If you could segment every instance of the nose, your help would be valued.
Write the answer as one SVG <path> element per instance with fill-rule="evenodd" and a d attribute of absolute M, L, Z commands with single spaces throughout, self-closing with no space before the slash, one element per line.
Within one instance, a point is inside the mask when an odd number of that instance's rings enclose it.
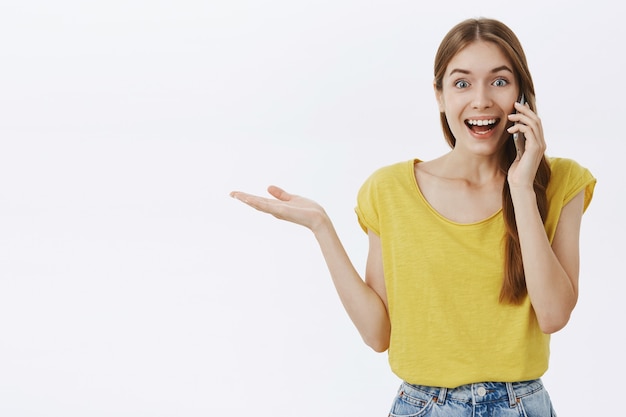
<path fill-rule="evenodd" d="M 471 104 L 473 109 L 479 109 L 477 110 L 488 108 L 492 106 L 492 99 L 489 93 L 488 87 L 484 86 L 476 86 L 474 90 Z"/>

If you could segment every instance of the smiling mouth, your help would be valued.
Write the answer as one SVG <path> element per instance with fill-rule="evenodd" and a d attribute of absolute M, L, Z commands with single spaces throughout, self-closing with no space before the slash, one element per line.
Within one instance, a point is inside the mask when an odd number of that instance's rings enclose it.
<path fill-rule="evenodd" d="M 500 122 L 500 118 L 494 118 L 492 119 L 469 119 L 465 120 L 466 126 L 473 132 L 477 134 L 481 135 L 485 134 L 489 132 Z"/>

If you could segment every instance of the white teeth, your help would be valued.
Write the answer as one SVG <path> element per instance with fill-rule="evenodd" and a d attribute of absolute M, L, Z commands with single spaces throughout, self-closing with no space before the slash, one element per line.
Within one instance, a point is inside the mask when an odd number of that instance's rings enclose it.
<path fill-rule="evenodd" d="M 496 119 L 491 119 L 487 120 L 468 120 L 468 124 L 476 126 L 481 126 L 492 125 L 496 123 Z"/>

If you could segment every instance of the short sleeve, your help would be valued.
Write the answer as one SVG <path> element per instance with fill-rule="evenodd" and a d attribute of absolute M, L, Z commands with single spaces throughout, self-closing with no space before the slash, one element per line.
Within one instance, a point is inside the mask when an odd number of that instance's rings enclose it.
<path fill-rule="evenodd" d="M 366 234 L 370 230 L 377 234 L 380 234 L 379 225 L 379 216 L 376 203 L 377 198 L 376 185 L 376 173 L 374 173 L 365 181 L 359 190 L 357 196 L 357 204 L 355 210 L 359 224 Z"/>
<path fill-rule="evenodd" d="M 584 210 L 586 211 L 593 197 L 596 183 L 596 179 L 589 170 L 573 160 L 564 158 L 553 159 L 551 166 L 553 173 L 555 185 L 562 189 L 562 203 L 564 207 L 568 203 L 577 195 L 584 190 Z"/>
<path fill-rule="evenodd" d="M 549 204 L 548 215 L 545 222 L 545 228 L 551 242 L 553 239 L 563 207 L 581 192 L 584 192 L 584 210 L 586 211 L 593 197 L 596 180 L 588 169 L 582 166 L 573 160 L 565 158 L 550 158 L 551 176 L 547 190 L 547 196 Z"/>

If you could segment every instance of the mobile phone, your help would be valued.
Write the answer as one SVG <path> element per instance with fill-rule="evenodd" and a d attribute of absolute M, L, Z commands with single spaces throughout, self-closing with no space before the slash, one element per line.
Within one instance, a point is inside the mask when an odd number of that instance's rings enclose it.
<path fill-rule="evenodd" d="M 525 140 L 526 140 L 524 135 L 523 132 L 518 132 L 513 134 L 513 138 L 514 142 L 517 152 L 517 159 L 521 158 L 525 150 Z M 519 99 L 519 103 L 523 105 L 525 104 L 525 99 L 524 94 L 522 94 Z"/>

